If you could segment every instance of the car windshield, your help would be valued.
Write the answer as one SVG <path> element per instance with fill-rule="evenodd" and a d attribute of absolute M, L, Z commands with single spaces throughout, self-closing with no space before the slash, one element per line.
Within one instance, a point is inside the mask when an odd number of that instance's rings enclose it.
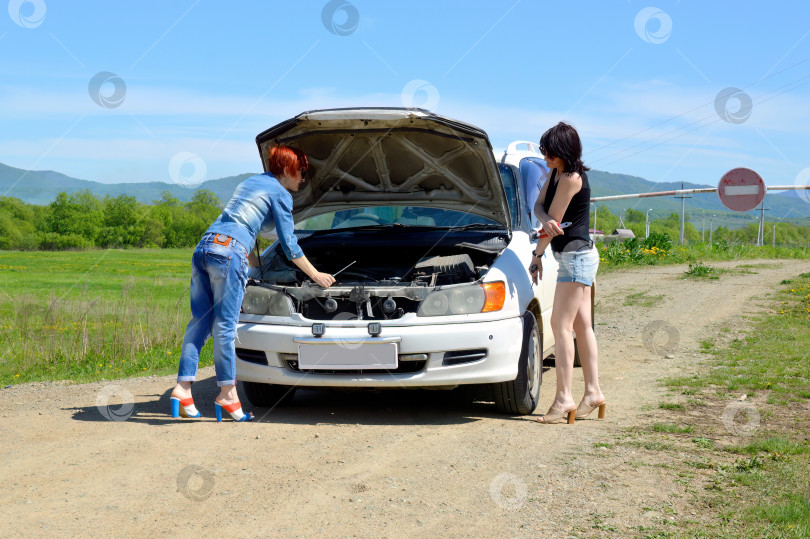
<path fill-rule="evenodd" d="M 496 221 L 464 212 L 451 210 L 412 206 L 370 206 L 336 211 L 313 216 L 296 223 L 295 229 L 312 231 L 341 229 L 383 225 L 396 225 L 438 227 L 452 227 L 479 224 L 500 226 Z"/>

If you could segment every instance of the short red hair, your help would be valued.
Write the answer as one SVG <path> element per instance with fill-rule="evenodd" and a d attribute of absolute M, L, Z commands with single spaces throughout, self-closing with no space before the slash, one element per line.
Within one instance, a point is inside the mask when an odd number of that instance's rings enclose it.
<path fill-rule="evenodd" d="M 306 156 L 301 150 L 287 146 L 275 146 L 268 149 L 268 170 L 277 178 L 284 176 L 295 177 L 299 168 L 305 172 L 310 167 Z"/>

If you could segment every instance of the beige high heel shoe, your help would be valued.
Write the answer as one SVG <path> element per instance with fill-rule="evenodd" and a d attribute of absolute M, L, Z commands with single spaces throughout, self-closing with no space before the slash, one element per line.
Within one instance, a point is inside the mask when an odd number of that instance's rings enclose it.
<path fill-rule="evenodd" d="M 558 410 L 550 407 L 547 413 L 534 421 L 544 424 L 555 424 L 564 423 L 573 424 L 575 421 L 577 408 L 573 408 L 563 411 Z"/>
<path fill-rule="evenodd" d="M 591 413 L 597 408 L 599 409 L 598 415 L 598 419 L 604 419 L 606 406 L 606 401 L 604 400 L 598 403 L 591 405 L 586 404 L 583 400 L 579 405 L 576 410 L 576 418 L 580 419 L 587 417 Z"/>

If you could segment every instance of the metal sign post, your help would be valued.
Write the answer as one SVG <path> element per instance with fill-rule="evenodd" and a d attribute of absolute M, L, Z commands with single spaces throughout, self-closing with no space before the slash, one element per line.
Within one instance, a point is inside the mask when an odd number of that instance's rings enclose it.
<path fill-rule="evenodd" d="M 685 219 L 685 199 L 693 196 L 685 194 L 683 187 L 683 181 L 682 183 L 681 191 L 683 193 L 673 198 L 680 198 L 682 201 L 682 208 L 680 224 L 680 233 L 679 244 L 684 245 Z"/>

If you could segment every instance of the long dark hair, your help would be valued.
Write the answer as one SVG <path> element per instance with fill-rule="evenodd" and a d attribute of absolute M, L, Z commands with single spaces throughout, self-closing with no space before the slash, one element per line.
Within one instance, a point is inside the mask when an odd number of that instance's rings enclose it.
<path fill-rule="evenodd" d="M 581 158 L 582 154 L 582 146 L 579 135 L 574 127 L 563 122 L 560 122 L 546 131 L 540 138 L 540 148 L 544 155 L 561 158 L 564 162 L 564 172 L 575 172 L 582 175 L 590 168 L 585 166 Z"/>

